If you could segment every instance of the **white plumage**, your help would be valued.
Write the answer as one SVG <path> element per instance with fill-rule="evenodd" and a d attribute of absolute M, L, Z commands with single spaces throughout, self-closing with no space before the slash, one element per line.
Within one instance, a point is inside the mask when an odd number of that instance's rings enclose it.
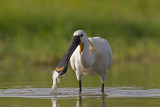
<path fill-rule="evenodd" d="M 112 63 L 112 51 L 110 46 L 107 40 L 103 39 L 104 38 L 96 37 L 88 38 L 86 34 L 83 30 L 79 30 L 74 33 L 74 36 L 79 35 L 83 35 L 80 40 L 83 45 L 83 47 L 82 47 L 79 45 L 76 49 L 72 55 L 70 59 L 71 66 L 72 68 L 76 73 L 77 79 L 80 81 L 83 74 L 86 75 L 90 76 L 93 75 L 99 75 L 101 80 L 101 83 L 104 84 L 106 80 L 108 70 L 110 67 Z M 81 53 L 80 51 L 81 49 L 79 48 L 83 48 L 82 51 Z"/>
<path fill-rule="evenodd" d="M 110 67 L 112 63 L 112 51 L 110 46 L 107 40 L 104 39 L 99 37 L 94 37 L 88 38 L 86 34 L 83 30 L 77 30 L 76 32 L 75 30 L 73 37 L 80 37 L 80 42 L 79 44 L 73 53 L 70 58 L 70 61 L 72 69 L 76 72 L 77 80 L 78 78 L 80 91 L 81 93 L 81 83 L 82 75 L 86 75 L 90 76 L 95 75 L 99 75 L 101 80 L 102 86 L 102 92 L 104 92 L 104 84 L 106 80 L 107 76 L 108 70 Z"/>

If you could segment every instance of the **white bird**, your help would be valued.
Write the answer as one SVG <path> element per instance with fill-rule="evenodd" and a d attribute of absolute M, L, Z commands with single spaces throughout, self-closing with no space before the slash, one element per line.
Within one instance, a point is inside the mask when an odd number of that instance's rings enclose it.
<path fill-rule="evenodd" d="M 104 39 L 99 37 L 94 37 L 88 38 L 86 34 L 83 30 L 76 30 L 73 35 L 73 39 L 71 44 L 69 48 L 64 56 L 59 63 L 56 68 L 53 72 L 53 84 L 52 88 L 55 88 L 56 84 L 59 80 L 59 78 L 58 80 L 59 75 L 63 75 L 67 70 L 67 68 L 69 60 L 70 59 L 71 66 L 72 68 L 76 73 L 77 78 L 79 82 L 79 92 L 81 93 L 82 90 L 81 85 L 82 75 L 86 75 L 90 76 L 94 75 L 98 75 L 100 76 L 101 84 L 102 84 L 101 91 L 104 92 L 104 84 L 106 80 L 107 76 L 108 70 L 111 66 L 112 62 L 112 51 L 110 46 L 107 40 Z"/>

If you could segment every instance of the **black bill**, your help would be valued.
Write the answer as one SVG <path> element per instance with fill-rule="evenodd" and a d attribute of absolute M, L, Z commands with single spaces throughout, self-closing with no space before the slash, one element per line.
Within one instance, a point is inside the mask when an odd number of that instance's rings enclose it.
<path fill-rule="evenodd" d="M 80 36 L 74 36 L 74 37 L 71 44 L 69 48 L 65 54 L 62 58 L 59 63 L 55 69 L 59 74 L 60 72 L 60 75 L 62 75 L 66 73 L 68 65 L 69 60 L 72 54 L 75 50 L 79 44 L 80 42 Z"/>

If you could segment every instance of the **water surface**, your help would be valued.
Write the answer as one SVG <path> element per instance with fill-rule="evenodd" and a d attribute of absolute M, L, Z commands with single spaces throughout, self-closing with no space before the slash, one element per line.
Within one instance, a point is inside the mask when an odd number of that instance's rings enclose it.
<path fill-rule="evenodd" d="M 159 79 L 160 72 L 160 68 L 159 64 L 142 64 L 139 62 L 134 63 L 125 63 L 117 64 L 113 65 L 109 72 L 107 80 L 105 84 L 105 94 L 100 93 L 101 87 L 100 81 L 98 76 L 89 77 L 87 76 L 83 76 L 82 81 L 83 90 L 82 88 L 82 94 L 78 94 L 78 82 L 75 75 L 74 71 L 70 70 L 67 72 L 65 76 L 59 78 L 62 80 L 58 86 L 57 94 L 53 93 L 51 89 L 52 84 L 51 71 L 46 68 L 40 69 L 34 68 L 30 68 L 15 70 L 11 70 L 11 68 L 0 70 L 0 107 L 26 107 L 30 106 L 32 107 L 36 106 L 43 107 L 61 107 L 65 106 L 72 107 L 115 107 L 119 106 L 126 107 L 149 107 L 153 106 L 155 107 L 159 107 L 160 103 L 160 77 Z"/>

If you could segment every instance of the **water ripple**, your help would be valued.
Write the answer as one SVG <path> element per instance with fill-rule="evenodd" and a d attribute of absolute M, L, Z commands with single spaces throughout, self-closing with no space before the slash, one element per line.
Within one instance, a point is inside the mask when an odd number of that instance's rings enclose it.
<path fill-rule="evenodd" d="M 117 87 L 113 88 L 109 87 L 108 89 L 106 86 L 105 91 L 106 89 L 105 93 L 106 97 L 111 98 L 145 98 L 160 98 L 160 89 L 143 89 L 132 87 Z M 48 88 L 24 88 L 20 89 L 0 89 L 0 97 L 21 97 L 38 98 L 51 98 L 56 95 L 52 93 L 52 89 Z M 61 98 L 68 97 L 76 97 L 80 94 L 78 93 L 79 89 L 77 88 L 59 88 L 58 87 L 56 96 L 59 97 L 63 97 Z M 95 97 L 102 96 L 102 92 L 101 94 L 100 88 L 83 88 L 82 93 L 81 95 L 87 97 Z"/>

